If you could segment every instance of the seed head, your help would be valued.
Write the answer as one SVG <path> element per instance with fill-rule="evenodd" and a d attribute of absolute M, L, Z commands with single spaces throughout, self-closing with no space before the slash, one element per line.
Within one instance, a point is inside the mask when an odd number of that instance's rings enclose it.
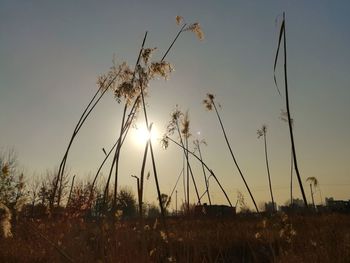
<path fill-rule="evenodd" d="M 157 75 L 167 80 L 170 73 L 174 70 L 171 64 L 165 61 L 160 61 L 162 62 L 152 62 L 149 69 L 150 73 L 150 76 L 153 78 L 157 76 Z"/>
<path fill-rule="evenodd" d="M 261 129 L 258 129 L 257 131 L 258 139 L 263 136 L 266 135 L 267 130 L 267 126 L 264 124 L 263 124 Z"/>
<path fill-rule="evenodd" d="M 154 51 L 158 48 L 155 47 L 153 48 L 147 48 L 143 49 L 141 56 L 145 64 L 147 64 L 149 60 L 150 59 L 153 52 Z"/>
<path fill-rule="evenodd" d="M 197 23 L 194 23 L 185 28 L 184 31 L 190 31 L 194 33 L 196 34 L 194 35 L 196 35 L 198 39 L 203 40 L 204 38 L 204 34 L 199 23 L 195 22 Z"/>
<path fill-rule="evenodd" d="M 176 24 L 179 25 L 184 21 L 182 20 L 184 20 L 182 16 L 176 16 Z"/>

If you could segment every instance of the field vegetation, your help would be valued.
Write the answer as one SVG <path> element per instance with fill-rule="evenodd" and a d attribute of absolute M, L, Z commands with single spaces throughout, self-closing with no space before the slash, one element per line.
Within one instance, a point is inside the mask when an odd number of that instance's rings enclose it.
<path fill-rule="evenodd" d="M 159 60 L 153 60 L 152 55 L 159 50 L 155 47 L 147 47 L 148 32 L 145 32 L 133 66 L 114 61 L 108 72 L 99 76 L 97 80 L 97 89 L 79 118 L 56 170 L 48 171 L 46 175 L 29 181 L 19 169 L 16 155 L 13 150 L 0 151 L 0 262 L 348 262 L 350 257 L 350 215 L 318 211 L 312 198 L 319 181 L 314 177 L 308 177 L 313 205 L 308 205 L 304 191 L 301 174 L 298 167 L 288 96 L 286 39 L 285 19 L 283 15 L 275 63 L 275 69 L 283 41 L 284 75 L 286 113 L 285 120 L 289 123 L 290 144 L 292 156 L 291 178 L 295 170 L 304 204 L 303 209 L 289 213 L 278 211 L 274 201 L 272 177 L 270 173 L 267 146 L 267 125 L 258 130 L 258 138 L 263 137 L 269 190 L 271 195 L 272 211 L 260 211 L 242 168 L 238 163 L 237 154 L 233 148 L 220 113 L 221 107 L 213 94 L 207 94 L 203 101 L 205 108 L 215 113 L 218 120 L 218 131 L 223 137 L 234 165 L 254 205 L 254 213 L 246 206 L 243 195 L 239 192 L 236 205 L 232 203 L 220 179 L 207 164 L 202 155 L 204 140 L 191 142 L 191 123 L 189 111 L 182 112 L 177 104 L 161 141 L 165 149 L 171 144 L 178 149 L 184 160 L 183 169 L 177 180 L 176 185 L 182 180 L 185 201 L 174 211 L 170 211 L 169 205 L 173 200 L 174 188 L 169 196 L 162 191 L 159 176 L 157 172 L 157 161 L 150 136 L 146 141 L 139 175 L 133 175 L 137 183 L 136 195 L 131 189 L 119 185 L 120 177 L 120 158 L 125 148 L 124 141 L 137 119 L 143 119 L 149 134 L 152 130 L 152 120 L 148 113 L 147 97 L 151 92 L 151 83 L 160 79 L 167 79 L 173 71 L 173 66 L 166 60 L 180 36 L 187 32 L 192 32 L 201 40 L 204 36 L 199 23 L 186 24 L 181 16 L 176 18 L 179 29 Z M 85 181 L 77 175 L 71 175 L 66 169 L 69 153 L 81 129 L 103 97 L 110 92 L 121 107 L 122 116 L 118 132 L 115 136 L 115 142 L 108 150 L 102 149 L 105 155 L 91 181 Z M 206 197 L 212 206 L 209 178 L 213 178 L 227 200 L 228 206 L 233 211 L 240 205 L 240 213 L 233 216 L 212 216 L 197 211 L 198 206 L 204 203 L 202 199 Z M 151 177 L 154 179 L 157 198 L 156 203 L 144 203 L 144 181 Z M 194 161 L 200 164 L 202 176 L 195 176 L 191 166 Z M 150 158 L 152 170 L 147 174 L 145 164 Z M 100 170 L 108 164 L 108 174 L 104 178 Z M 205 189 L 199 189 L 197 180 L 204 180 Z M 190 196 L 196 196 L 196 204 L 190 203 Z M 275 76 L 277 91 L 283 96 L 279 90 Z M 195 194 L 190 193 L 190 189 L 195 189 Z M 293 197 L 291 183 L 291 202 Z"/>

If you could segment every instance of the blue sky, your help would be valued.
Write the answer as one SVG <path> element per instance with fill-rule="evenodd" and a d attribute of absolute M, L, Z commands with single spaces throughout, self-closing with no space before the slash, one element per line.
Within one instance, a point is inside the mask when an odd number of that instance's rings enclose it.
<path fill-rule="evenodd" d="M 14 147 L 29 178 L 58 166 L 74 127 L 84 107 L 95 92 L 97 75 L 107 71 L 115 54 L 118 60 L 134 64 L 144 32 L 149 31 L 146 47 L 159 47 L 155 59 L 160 57 L 178 30 L 175 20 L 175 15 L 181 15 L 189 22 L 200 22 L 206 37 L 201 42 L 188 32 L 180 37 L 167 59 L 176 67 L 168 81 L 159 80 L 153 83 L 147 100 L 150 118 L 159 132 L 164 132 L 170 113 L 177 103 L 183 111 L 190 110 L 192 139 L 196 139 L 198 130 L 209 145 L 202 150 L 206 160 L 224 184 L 232 201 L 236 200 L 237 190 L 243 191 L 249 205 L 252 205 L 231 160 L 214 113 L 205 111 L 201 103 L 207 92 L 215 93 L 222 107 L 221 112 L 234 152 L 259 203 L 269 199 L 269 194 L 264 161 L 263 142 L 256 137 L 256 130 L 267 123 L 272 183 L 275 187 L 276 201 L 281 204 L 288 200 L 290 149 L 287 125 L 279 120 L 280 109 L 284 108 L 284 100 L 279 97 L 273 83 L 273 64 L 282 12 L 286 11 L 287 25 L 288 71 L 292 115 L 295 120 L 295 139 L 301 174 L 304 182 L 307 177 L 314 176 L 319 179 L 322 195 L 349 200 L 350 125 L 348 120 L 350 91 L 349 87 L 350 47 L 349 15 L 350 5 L 348 1 L 118 1 L 8 1 L 0 0 L 0 148 Z M 68 163 L 69 170 L 83 181 L 95 172 L 103 157 L 102 147 L 109 149 L 116 137 L 123 107 L 116 103 L 112 95 L 108 93 L 86 124 L 73 146 Z M 170 193 L 182 166 L 181 152 L 172 144 L 166 152 L 156 145 L 155 149 L 158 162 L 162 192 Z M 135 132 L 131 132 L 121 157 L 122 185 L 135 186 L 130 174 L 138 174 L 141 168 L 142 147 L 135 142 Z M 146 184 L 146 200 L 155 200 L 154 182 L 150 179 Z M 223 197 L 213 183 L 212 192 L 215 202 L 224 203 Z M 197 178 L 202 179 L 200 167 L 194 163 Z M 281 86 L 283 79 L 280 66 L 277 76 Z M 144 123 L 141 116 L 138 121 L 140 126 Z M 300 197 L 299 190 L 295 188 L 295 195 Z M 310 194 L 306 185 L 308 199 Z"/>

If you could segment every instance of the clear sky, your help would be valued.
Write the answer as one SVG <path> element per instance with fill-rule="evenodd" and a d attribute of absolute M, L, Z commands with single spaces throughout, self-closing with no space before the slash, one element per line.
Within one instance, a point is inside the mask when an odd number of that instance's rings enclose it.
<path fill-rule="evenodd" d="M 82 111 L 96 90 L 96 80 L 98 75 L 107 71 L 115 53 L 119 60 L 134 64 L 145 30 L 149 31 L 146 47 L 159 47 L 155 58 L 160 57 L 178 30 L 174 16 L 181 15 L 189 22 L 200 22 L 206 38 L 199 42 L 192 33 L 183 34 L 167 58 L 176 68 L 168 81 L 160 80 L 152 83 L 147 100 L 150 119 L 159 133 L 163 133 L 176 103 L 183 111 L 190 110 L 192 139 L 205 139 L 209 145 L 202 148 L 204 158 L 223 184 L 235 204 L 238 189 L 244 193 L 248 205 L 252 205 L 230 156 L 213 112 L 207 112 L 201 103 L 207 92 L 214 93 L 222 108 L 220 112 L 235 154 L 258 203 L 269 200 L 269 195 L 264 156 L 263 141 L 257 139 L 256 131 L 263 123 L 268 125 L 268 149 L 270 156 L 271 175 L 276 199 L 280 205 L 289 198 L 290 145 L 287 124 L 279 119 L 280 109 L 284 108 L 284 100 L 277 94 L 273 81 L 273 64 L 282 12 L 286 11 L 289 86 L 292 116 L 295 120 L 294 128 L 299 167 L 303 181 L 311 175 L 318 178 L 323 197 L 332 196 L 338 199 L 349 199 L 350 176 L 350 124 L 349 120 L 350 78 L 350 29 L 350 1 L 242 1 L 182 1 L 131 0 L 125 1 L 0 1 L 0 148 L 14 147 L 28 177 L 40 174 L 59 165 L 69 138 Z M 111 93 L 105 96 L 87 122 L 74 144 L 68 160 L 69 174 L 77 174 L 82 181 L 95 172 L 104 156 L 101 147 L 109 149 L 117 135 L 123 106 L 117 104 Z M 182 153 L 172 144 L 166 152 L 155 142 L 155 152 L 162 191 L 169 194 L 182 167 Z M 136 143 L 135 131 L 132 131 L 121 153 L 121 184 L 134 187 L 135 183 L 129 175 L 140 173 L 143 147 Z M 146 181 L 146 200 L 155 200 L 154 179 Z M 225 203 L 223 196 L 212 181 L 211 190 L 215 203 Z M 204 189 L 200 166 L 193 161 L 195 174 L 203 193 Z M 179 202 L 184 198 L 181 184 L 179 188 Z M 309 187 L 305 182 L 306 197 L 310 199 Z M 283 76 L 279 71 L 278 79 L 282 87 Z M 138 122 L 141 127 L 145 121 L 140 117 Z M 295 195 L 300 197 L 300 191 L 295 187 Z M 317 192 L 316 202 L 321 201 Z"/>

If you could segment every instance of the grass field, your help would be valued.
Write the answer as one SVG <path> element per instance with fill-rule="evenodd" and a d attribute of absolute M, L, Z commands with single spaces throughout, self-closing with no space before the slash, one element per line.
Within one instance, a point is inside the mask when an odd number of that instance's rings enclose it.
<path fill-rule="evenodd" d="M 167 219 L 167 232 L 157 220 L 147 220 L 141 224 L 139 221 L 123 221 L 109 222 L 105 220 L 98 221 L 64 217 L 58 219 L 32 220 L 19 221 L 12 227 L 13 238 L 2 239 L 0 243 L 0 262 L 152 262 L 349 262 L 350 256 L 350 216 L 338 214 L 310 215 L 287 215 L 282 213 L 269 217 L 262 217 L 237 215 L 235 218 L 225 219 L 181 218 Z"/>

